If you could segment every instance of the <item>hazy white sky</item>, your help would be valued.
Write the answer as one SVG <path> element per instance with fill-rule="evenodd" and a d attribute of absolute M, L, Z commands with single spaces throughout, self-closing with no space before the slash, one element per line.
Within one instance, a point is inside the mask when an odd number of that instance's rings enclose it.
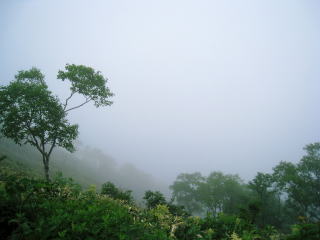
<path fill-rule="evenodd" d="M 316 0 L 215 1 L 211 0 L 126 0 L 85 1 L 73 0 L 1 0 L 0 5 L 0 83 L 5 84 L 12 80 L 17 71 L 35 66 L 45 73 L 50 88 L 62 98 L 67 92 L 67 86 L 55 79 L 57 72 L 67 63 L 84 64 L 101 71 L 109 80 L 109 86 L 115 94 L 112 107 L 97 109 L 90 105 L 70 114 L 71 121 L 80 124 L 80 138 L 83 142 L 100 148 L 120 162 L 130 162 L 157 177 L 171 181 L 181 172 L 201 171 L 205 174 L 211 171 L 221 170 L 227 173 L 239 173 L 244 179 L 250 179 L 259 171 L 270 171 L 280 160 L 297 161 L 303 153 L 302 147 L 311 142 L 319 141 L 320 125 L 319 101 L 320 76 L 320 2 Z"/>

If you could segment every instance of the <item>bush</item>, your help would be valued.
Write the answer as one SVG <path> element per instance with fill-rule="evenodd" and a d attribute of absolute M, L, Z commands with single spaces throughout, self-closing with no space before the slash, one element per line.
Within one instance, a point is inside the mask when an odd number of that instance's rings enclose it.
<path fill-rule="evenodd" d="M 97 194 L 93 188 L 83 192 L 78 185 L 67 179 L 60 177 L 50 182 L 45 181 L 24 176 L 14 175 L 2 176 L 0 188 L 0 232 L 2 239 L 167 239 L 167 230 L 162 228 L 157 225 L 157 227 L 150 226 L 146 219 L 146 215 L 140 210 L 122 200 L 111 199 L 109 196 Z"/>
<path fill-rule="evenodd" d="M 102 185 L 101 194 L 106 195 L 112 198 L 121 200 L 125 201 L 129 203 L 133 203 L 133 198 L 131 195 L 131 190 L 124 191 L 118 188 L 111 182 L 107 182 Z"/>
<path fill-rule="evenodd" d="M 288 235 L 286 239 L 289 240 L 319 240 L 320 238 L 320 222 L 316 223 L 306 223 L 294 225 L 292 226 L 292 230 L 291 234 Z"/>
<path fill-rule="evenodd" d="M 1 239 L 61 239 L 65 240 L 78 239 L 101 239 L 184 240 L 280 240 L 280 236 L 274 228 L 269 226 L 260 229 L 248 220 L 236 216 L 221 214 L 214 216 L 210 214 L 203 218 L 175 213 L 175 205 L 164 201 L 160 194 L 149 194 L 150 198 L 146 198 L 154 208 L 142 209 L 134 205 L 129 191 L 125 192 L 117 188 L 109 182 L 103 185 L 101 194 L 97 194 L 95 186 L 91 186 L 88 190 L 83 190 L 70 179 L 66 179 L 59 175 L 50 182 L 28 176 L 24 174 L 0 169 L 0 233 Z M 292 233 L 283 239 L 290 240 L 298 240 L 303 239 L 313 240 L 320 239 L 320 224 L 303 224 L 293 226 Z M 153 206 L 159 199 L 164 203 Z"/>

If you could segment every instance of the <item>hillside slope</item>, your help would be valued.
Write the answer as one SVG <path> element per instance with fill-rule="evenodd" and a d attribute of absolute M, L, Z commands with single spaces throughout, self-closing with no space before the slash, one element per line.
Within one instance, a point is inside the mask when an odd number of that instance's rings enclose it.
<path fill-rule="evenodd" d="M 146 190 L 159 190 L 168 196 L 169 192 L 168 187 L 164 184 L 156 180 L 150 175 L 136 168 L 134 165 L 130 164 L 118 165 L 116 161 L 102 152 L 101 150 L 78 144 L 76 153 L 70 153 L 60 148 L 55 149 L 50 160 L 50 173 L 52 177 L 58 172 L 62 172 L 65 177 L 71 177 L 85 188 L 93 184 L 99 188 L 103 182 L 110 181 L 124 189 L 129 189 L 133 191 L 133 195 L 136 200 L 141 201 L 143 195 Z M 5 138 L 0 138 L 0 156 L 5 155 L 8 157 L 0 164 L 5 164 L 17 168 L 21 168 L 38 176 L 43 176 L 43 167 L 40 154 L 31 146 L 27 145 L 20 146 Z"/>

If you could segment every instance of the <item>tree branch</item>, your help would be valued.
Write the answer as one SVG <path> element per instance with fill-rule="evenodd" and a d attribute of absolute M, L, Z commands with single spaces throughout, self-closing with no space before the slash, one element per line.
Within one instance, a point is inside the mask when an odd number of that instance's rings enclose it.
<path fill-rule="evenodd" d="M 86 104 L 92 100 L 91 98 L 89 99 L 86 100 L 86 101 L 79 105 L 68 109 L 64 111 L 67 112 L 71 110 L 73 110 L 82 106 Z"/>
<path fill-rule="evenodd" d="M 43 141 L 41 141 L 41 145 L 43 153 L 47 153 L 45 151 L 45 146 Z"/>
<path fill-rule="evenodd" d="M 52 144 L 48 153 L 48 157 L 50 157 L 51 154 L 53 149 L 55 146 L 56 142 L 56 138 L 55 137 L 53 144 Z"/>
<path fill-rule="evenodd" d="M 75 93 L 76 92 L 72 92 L 70 96 L 65 100 L 64 109 L 65 110 L 66 110 L 68 103 L 68 102 L 72 97 Z"/>
<path fill-rule="evenodd" d="M 33 137 L 34 141 L 30 140 L 28 140 L 28 142 L 35 146 L 40 153 L 43 154 L 43 152 L 39 145 L 38 144 L 37 140 Z"/>
<path fill-rule="evenodd" d="M 33 140 L 34 141 L 30 140 L 27 140 L 34 145 L 38 150 L 38 152 L 39 150 L 41 154 L 45 154 L 44 153 L 40 147 L 40 146 L 37 139 L 33 133 L 33 132 L 30 126 L 28 125 L 27 127 L 31 134 L 31 136 Z"/>

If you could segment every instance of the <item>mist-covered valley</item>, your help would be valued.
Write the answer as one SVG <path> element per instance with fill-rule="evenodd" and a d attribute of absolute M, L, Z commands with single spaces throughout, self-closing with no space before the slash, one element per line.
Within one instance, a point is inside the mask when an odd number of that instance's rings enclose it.
<path fill-rule="evenodd" d="M 319 111 L 320 67 L 320 4 L 317 0 L 223 1 L 164 0 L 160 1 L 140 0 L 68 0 L 45 1 L 35 0 L 2 0 L 0 4 L 0 239 L 70 239 L 222 240 L 320 240 L 320 116 Z"/>

